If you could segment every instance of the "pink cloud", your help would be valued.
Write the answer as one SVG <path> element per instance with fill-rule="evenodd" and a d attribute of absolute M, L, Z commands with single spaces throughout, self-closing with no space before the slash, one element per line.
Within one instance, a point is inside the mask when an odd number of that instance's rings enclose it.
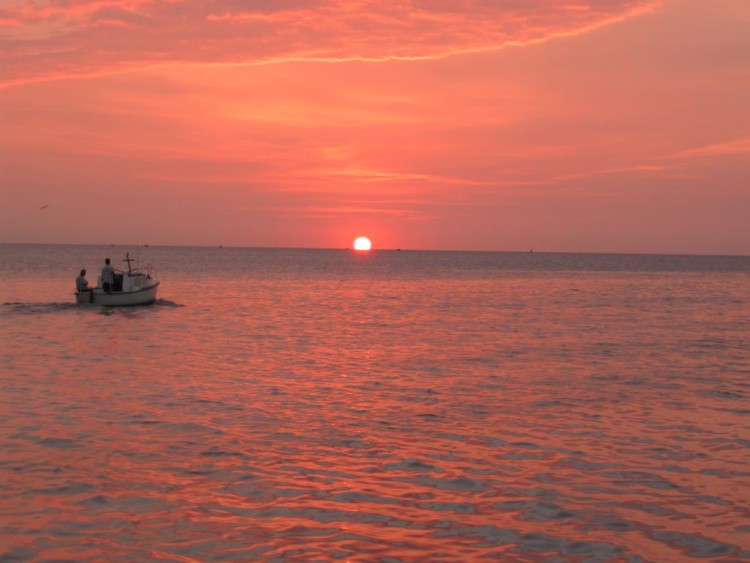
<path fill-rule="evenodd" d="M 270 2 L 266 1 L 242 2 L 227 0 L 208 3 L 190 0 L 166 2 L 152 0 L 90 1 L 37 3 L 13 2 L 0 10 L 0 20 L 19 23 L 0 30 L 0 46 L 4 68 L 4 85 L 73 75 L 89 75 L 163 63 L 256 63 L 280 60 L 376 60 L 438 57 L 457 52 L 470 52 L 544 40 L 549 37 L 569 34 L 626 18 L 654 7 L 657 0 L 593 0 L 572 5 L 562 0 L 497 1 L 460 1 L 388 2 L 335 0 Z"/>

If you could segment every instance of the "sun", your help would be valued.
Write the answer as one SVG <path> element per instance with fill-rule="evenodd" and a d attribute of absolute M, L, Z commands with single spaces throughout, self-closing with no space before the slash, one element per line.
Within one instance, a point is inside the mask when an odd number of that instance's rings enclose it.
<path fill-rule="evenodd" d="M 370 239 L 366 237 L 362 236 L 356 239 L 353 244 L 354 249 L 360 251 L 367 251 L 371 250 L 372 246 Z"/>

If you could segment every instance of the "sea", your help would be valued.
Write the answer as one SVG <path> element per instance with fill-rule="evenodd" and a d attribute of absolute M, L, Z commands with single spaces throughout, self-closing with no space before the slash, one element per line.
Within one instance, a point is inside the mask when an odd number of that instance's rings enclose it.
<path fill-rule="evenodd" d="M 619 562 L 750 561 L 750 257 L 378 250 L 91 246 L 3 244 L 0 255 L 0 562 L 155 561 L 184 562 L 245 561 L 461 562 L 468 561 Z M 74 305 L 74 279 L 83 267 L 94 284 L 105 257 L 122 269 L 127 252 L 161 281 L 156 304 L 117 309 Z"/>

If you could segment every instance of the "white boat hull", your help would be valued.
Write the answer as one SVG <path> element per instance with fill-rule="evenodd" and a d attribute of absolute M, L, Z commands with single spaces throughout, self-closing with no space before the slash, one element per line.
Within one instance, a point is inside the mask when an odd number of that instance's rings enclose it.
<path fill-rule="evenodd" d="M 155 282 L 147 287 L 142 287 L 133 291 L 121 292 L 113 292 L 107 293 L 101 288 L 95 288 L 91 291 L 85 292 L 76 292 L 76 298 L 78 305 L 86 305 L 90 304 L 109 307 L 147 305 L 153 303 L 156 298 L 159 282 Z"/>

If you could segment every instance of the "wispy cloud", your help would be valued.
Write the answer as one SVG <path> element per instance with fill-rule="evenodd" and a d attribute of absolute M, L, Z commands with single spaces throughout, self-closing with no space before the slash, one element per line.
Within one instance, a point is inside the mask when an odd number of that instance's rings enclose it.
<path fill-rule="evenodd" d="M 741 155 L 750 153 L 750 138 L 741 138 L 704 146 L 691 148 L 674 153 L 661 156 L 654 156 L 645 161 L 614 167 L 587 169 L 550 178 L 548 183 L 566 182 L 599 176 L 626 174 L 651 174 L 663 177 L 673 177 L 692 178 L 696 177 L 694 173 L 688 174 L 681 170 L 687 165 L 685 164 L 699 158 L 710 158 Z"/>
<path fill-rule="evenodd" d="M 713 157 L 718 156 L 730 156 L 750 153 L 750 138 L 741 138 L 715 144 L 693 148 L 682 151 L 674 156 L 674 158 Z"/>

